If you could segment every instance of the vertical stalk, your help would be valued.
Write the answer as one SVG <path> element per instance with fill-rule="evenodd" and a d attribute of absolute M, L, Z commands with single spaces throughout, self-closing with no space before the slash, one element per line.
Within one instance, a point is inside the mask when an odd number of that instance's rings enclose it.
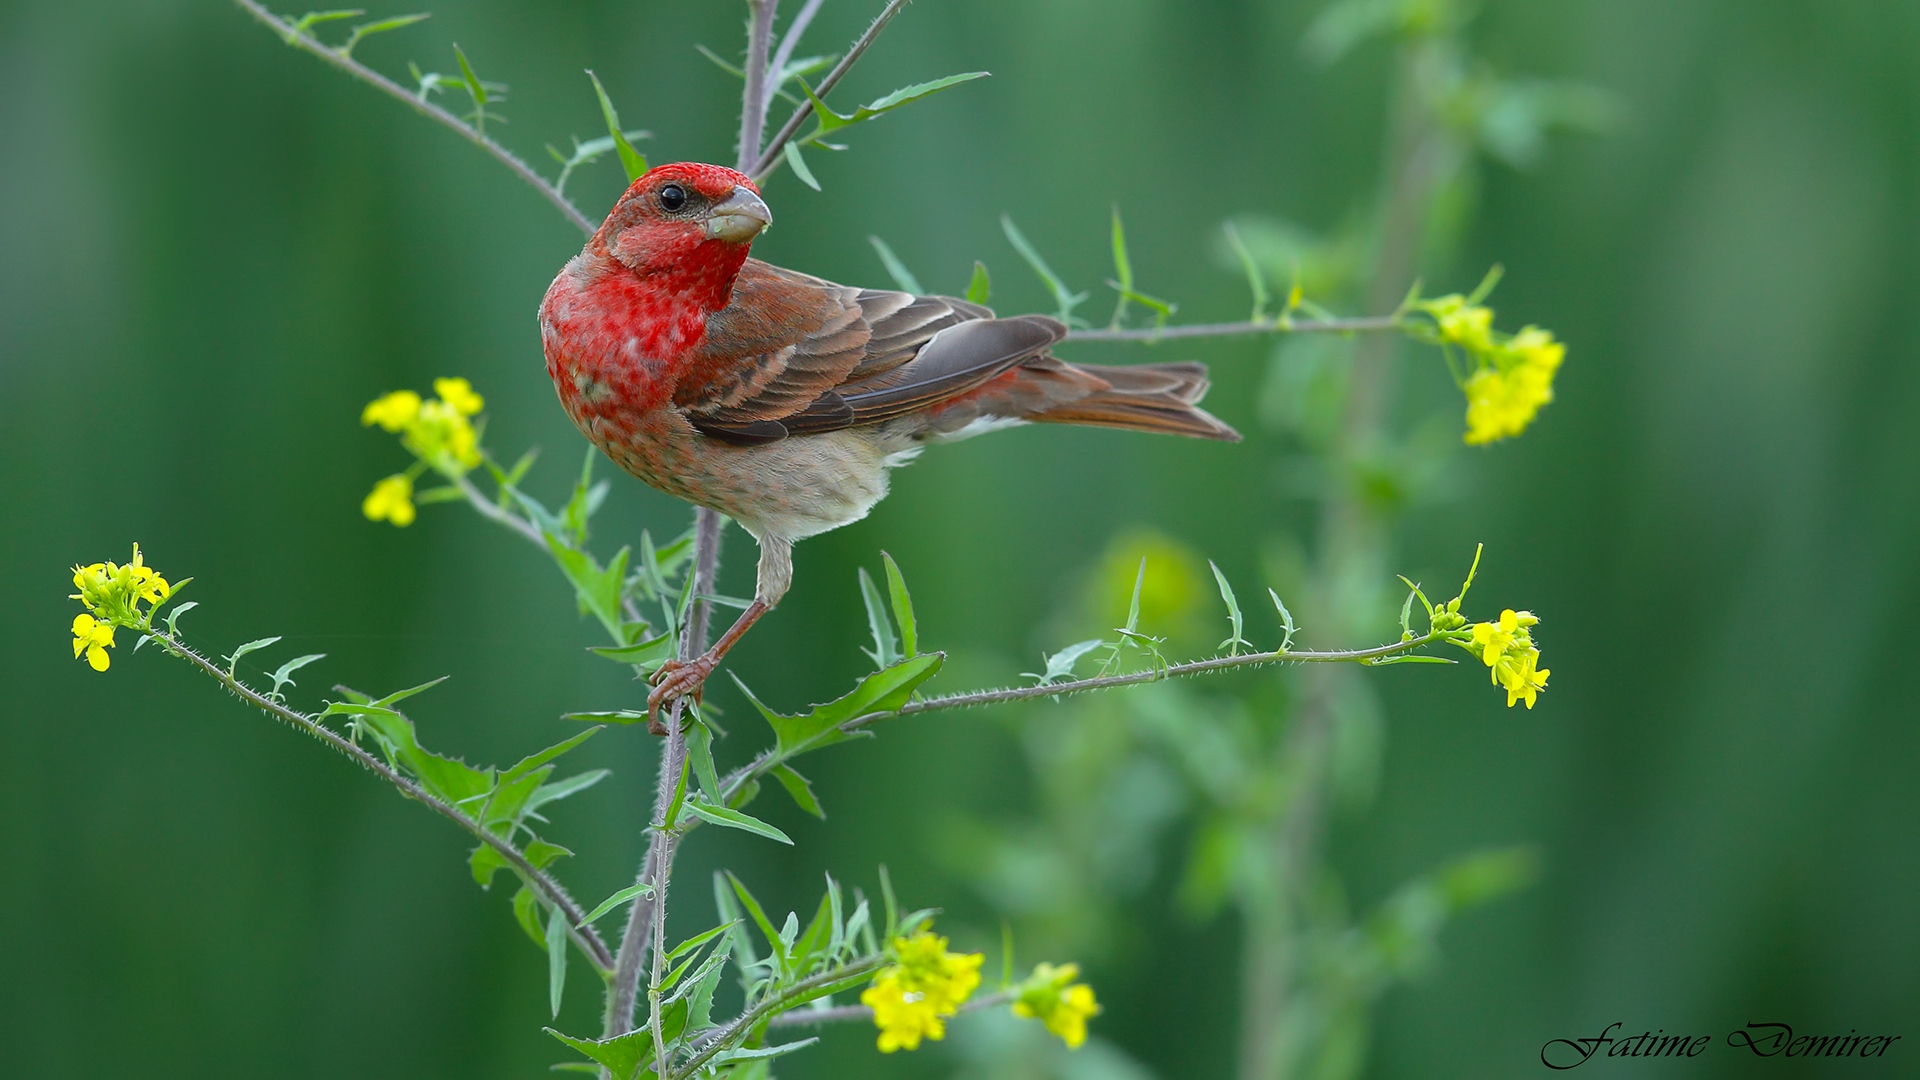
<path fill-rule="evenodd" d="M 1310 907 L 1318 882 L 1331 782 L 1336 703 L 1352 673 L 1328 668 L 1305 673 L 1305 693 L 1278 751 L 1291 793 L 1271 825 L 1266 874 L 1244 890 L 1241 902 L 1246 930 L 1239 1071 L 1240 1080 L 1286 1080 L 1307 1073 L 1324 1032 L 1299 1020 L 1307 936 L 1314 918 Z M 1404 43 L 1398 51 L 1386 172 L 1366 311 L 1395 310 L 1414 279 L 1428 214 L 1448 156 L 1448 136 L 1439 126 L 1424 93 L 1423 76 L 1447 43 L 1424 37 Z M 1323 503 L 1308 600 L 1311 624 L 1340 640 L 1369 631 L 1375 607 L 1355 583 L 1379 581 L 1388 555 L 1390 523 L 1349 483 L 1341 483 Z M 1361 336 L 1351 365 L 1342 425 L 1330 453 L 1336 476 L 1345 479 L 1379 446 L 1394 387 L 1391 365 L 1398 335 Z"/>

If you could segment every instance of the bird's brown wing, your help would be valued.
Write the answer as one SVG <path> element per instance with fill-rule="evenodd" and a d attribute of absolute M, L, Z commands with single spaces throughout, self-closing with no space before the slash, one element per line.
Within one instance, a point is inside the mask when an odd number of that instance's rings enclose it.
<path fill-rule="evenodd" d="M 949 298 L 880 290 L 856 290 L 749 259 L 737 280 L 730 305 L 710 317 L 702 346 L 683 371 L 674 399 L 697 429 L 712 437 L 738 444 L 753 444 L 879 422 L 964 394 L 1039 353 L 1066 334 L 1064 325 L 1039 315 L 995 320 L 988 308 Z"/>

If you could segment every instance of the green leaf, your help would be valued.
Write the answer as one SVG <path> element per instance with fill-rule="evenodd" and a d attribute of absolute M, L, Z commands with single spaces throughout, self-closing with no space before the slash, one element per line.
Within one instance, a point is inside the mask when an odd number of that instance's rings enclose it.
<path fill-rule="evenodd" d="M 816 191 L 822 191 L 821 186 L 806 163 L 797 142 L 789 140 L 783 147 L 783 155 L 796 177 L 809 187 Z"/>
<path fill-rule="evenodd" d="M 670 962 L 698 948 L 714 938 L 731 929 L 738 920 L 724 923 L 685 941 L 674 948 L 664 958 Z"/>
<path fill-rule="evenodd" d="M 1249 320 L 1259 324 L 1265 320 L 1265 309 L 1269 296 L 1264 277 L 1252 255 L 1241 239 L 1237 230 L 1230 221 L 1223 225 L 1224 232 L 1239 259 L 1248 281 L 1253 300 L 1253 307 Z"/>
<path fill-rule="evenodd" d="M 976 260 L 970 281 L 965 293 L 965 299 L 970 303 L 985 305 L 990 297 L 990 280 L 988 272 L 983 262 Z"/>
<path fill-rule="evenodd" d="M 752 946 L 750 937 L 740 924 L 742 919 L 741 904 L 734 892 L 735 887 L 742 888 L 730 872 L 716 871 L 713 878 L 715 903 L 719 917 L 731 928 L 727 936 L 735 951 L 744 957 L 743 968 L 751 968 L 758 962 L 756 953 Z"/>
<path fill-rule="evenodd" d="M 525 776 L 541 766 L 553 761 L 565 753 L 580 745 L 603 729 L 595 726 L 560 743 L 528 756 L 500 774 L 500 778 L 503 783 L 513 781 Z"/>
<path fill-rule="evenodd" d="M 442 676 L 431 681 L 398 691 L 370 703 L 381 708 L 390 708 L 398 702 L 419 694 L 433 688 L 446 680 L 451 676 Z"/>
<path fill-rule="evenodd" d="M 544 932 L 540 924 L 538 898 L 528 885 L 523 884 L 513 897 L 512 906 L 516 920 L 524 931 L 537 947 L 545 948 Z"/>
<path fill-rule="evenodd" d="M 859 568 L 856 573 L 875 648 L 863 650 L 880 670 L 890 667 L 901 660 L 900 650 L 886 611 L 886 602 L 882 597 L 877 586 L 865 568 Z"/>
<path fill-rule="evenodd" d="M 672 798 L 666 810 L 661 827 L 669 831 L 675 829 L 678 823 L 680 811 L 685 800 L 686 784 L 689 772 L 689 761 L 683 756 Z"/>
<path fill-rule="evenodd" d="M 563 714 L 562 719 L 567 720 L 598 723 L 611 723 L 627 725 L 647 720 L 647 713 L 643 711 L 629 710 L 586 712 Z"/>
<path fill-rule="evenodd" d="M 526 845 L 523 852 L 529 863 L 538 869 L 544 869 L 562 857 L 571 856 L 574 852 L 558 844 L 535 838 Z"/>
<path fill-rule="evenodd" d="M 342 57 L 350 57 L 353 50 L 361 40 L 374 34 L 403 28 L 430 18 L 430 14 L 420 13 L 397 16 L 371 23 L 357 25 L 352 28 L 351 36 L 337 50 Z"/>
<path fill-rule="evenodd" d="M 816 817 L 824 820 L 825 814 L 812 790 L 808 780 L 789 766 L 783 764 L 777 766 L 771 771 L 773 776 L 784 787 L 800 808 Z"/>
<path fill-rule="evenodd" d="M 687 993 L 689 1004 L 689 1025 L 697 1030 L 711 1025 L 712 1000 L 719 981 L 725 970 L 726 962 L 737 943 L 744 935 L 736 921 L 726 925 L 731 932 L 709 958 L 707 964 L 695 976 Z"/>
<path fill-rule="evenodd" d="M 454 43 L 453 48 L 467 89 L 478 109 L 483 110 L 488 100 L 488 88 L 486 83 L 479 79 L 459 46 Z M 485 116 L 482 110 L 479 115 Z"/>
<path fill-rule="evenodd" d="M 358 9 L 338 9 L 319 12 L 309 12 L 298 20 L 286 26 L 283 35 L 290 45 L 299 36 L 306 33 L 314 26 L 321 23 L 340 20 L 364 15 L 366 11 Z"/>
<path fill-rule="evenodd" d="M 594 769 L 557 782 L 541 784 L 527 800 L 524 807 L 524 812 L 530 813 L 545 805 L 571 796 L 593 786 L 611 774 L 610 769 Z"/>
<path fill-rule="evenodd" d="M 470 868 L 475 881 L 484 889 L 490 889 L 491 881 L 498 871 L 509 868 L 511 864 L 507 860 L 499 851 L 489 844 L 482 842 L 471 852 L 469 860 Z"/>
<path fill-rule="evenodd" d="M 622 605 L 630 549 L 623 547 L 603 569 L 591 555 L 552 533 L 543 534 L 556 563 L 574 586 L 582 613 L 594 615 L 617 641 L 625 641 L 625 620 Z"/>
<path fill-rule="evenodd" d="M 775 827 L 741 812 L 695 799 L 685 803 L 685 808 L 695 816 L 713 824 L 754 833 L 792 846 L 793 842 L 784 832 Z"/>
<path fill-rule="evenodd" d="M 238 647 L 227 659 L 229 676 L 234 676 L 239 660 L 250 653 L 271 646 L 282 639 L 278 635 L 249 642 Z"/>
<path fill-rule="evenodd" d="M 744 1060 L 766 1059 L 780 1056 L 809 1047 L 819 1042 L 819 1037 L 811 1037 L 804 1040 L 769 1047 L 751 1048 L 736 1048 L 719 1053 L 708 1063 L 715 1066 Z"/>
<path fill-rule="evenodd" d="M 719 785 L 711 750 L 712 733 L 705 724 L 696 722 L 692 724 L 685 741 L 687 755 L 701 791 L 710 803 L 720 804 Z"/>
<path fill-rule="evenodd" d="M 1131 597 L 1129 610 L 1124 630 L 1127 634 L 1137 630 L 1144 579 L 1148 560 L 1143 556 L 1140 563 Z"/>
<path fill-rule="evenodd" d="M 907 268 L 886 242 L 876 235 L 870 235 L 869 239 L 888 273 L 899 289 L 919 296 L 925 292 L 918 280 Z"/>
<path fill-rule="evenodd" d="M 588 69 L 587 73 L 592 82 L 612 141 L 618 152 L 630 182 L 637 179 L 648 171 L 646 159 L 631 144 L 621 128 L 616 111 L 595 73 Z"/>
<path fill-rule="evenodd" d="M 620 905 L 640 896 L 652 897 L 653 891 L 652 886 L 646 883 L 636 883 L 609 896 L 582 918 L 580 926 L 590 925 Z"/>
<path fill-rule="evenodd" d="M 863 122 L 952 86 L 986 76 L 988 72 L 981 71 L 954 75 L 901 88 L 868 104 L 857 107 L 854 113 L 847 115 L 837 114 L 822 102 L 805 81 L 796 79 L 804 92 L 814 104 L 819 124 L 816 134 L 822 134 Z"/>
<path fill-rule="evenodd" d="M 1001 220 L 1003 231 L 1009 241 L 1052 294 L 1057 306 L 1056 317 L 1069 325 L 1084 325 L 1084 320 L 1076 320 L 1072 314 L 1073 308 L 1088 298 L 1088 293 L 1072 293 L 1052 270 L 1014 223 L 1010 215 L 1003 214 Z"/>
<path fill-rule="evenodd" d="M 784 962 L 785 952 L 778 933 L 766 916 L 761 906 L 738 878 L 729 871 L 723 871 L 740 903 L 748 915 L 760 930 L 777 958 Z M 728 912 L 723 910 L 722 917 L 730 917 Z M 751 955 L 750 949 L 747 954 Z"/>
<path fill-rule="evenodd" d="M 1292 639 L 1296 630 L 1295 624 L 1290 612 L 1274 590 L 1269 587 L 1269 595 L 1281 618 L 1284 635 L 1283 642 L 1279 651 L 1284 652 L 1290 649 Z"/>
<path fill-rule="evenodd" d="M 176 606 L 168 613 L 167 624 L 169 634 L 177 637 L 177 620 L 180 615 L 198 606 L 198 601 L 190 601 Z M 175 585 L 176 593 L 179 587 Z"/>
<path fill-rule="evenodd" d="M 886 573 L 892 610 L 902 638 L 904 654 L 910 656 L 918 655 L 917 626 L 910 596 L 902 574 L 890 554 L 883 551 L 882 555 Z"/>
<path fill-rule="evenodd" d="M 879 864 L 878 873 L 881 886 L 886 918 L 884 936 L 889 942 L 899 933 L 900 925 L 897 902 L 890 880 L 890 875 L 885 864 Z"/>
<path fill-rule="evenodd" d="M 645 667 L 655 667 L 673 656 L 674 648 L 674 634 L 666 633 L 632 645 L 617 647 L 589 647 L 590 651 L 621 663 Z M 625 715 L 629 710 L 621 710 L 614 713 L 602 714 L 589 713 L 569 714 L 570 718 L 584 718 L 602 716 L 612 719 Z M 629 722 L 615 719 L 615 722 Z M 646 714 L 636 714 L 642 718 Z"/>
<path fill-rule="evenodd" d="M 559 1032 L 549 1027 L 542 1030 L 564 1044 L 578 1051 L 607 1068 L 615 1080 L 636 1080 L 640 1075 L 653 1076 L 652 1068 L 643 1067 L 651 1062 L 653 1054 L 652 1034 L 647 1025 L 614 1038 L 602 1041 L 576 1038 Z"/>
<path fill-rule="evenodd" d="M 283 686 L 296 685 L 290 677 L 292 672 L 317 660 L 324 658 L 325 654 L 309 654 L 291 660 L 284 664 L 273 673 L 273 687 L 271 694 L 278 696 Z"/>
<path fill-rule="evenodd" d="M 790 716 L 775 713 L 757 698 L 736 675 L 735 680 L 749 701 L 763 716 L 775 731 L 778 755 L 783 759 L 860 735 L 837 730 L 840 724 L 873 713 L 894 712 L 906 703 L 915 688 L 939 671 L 945 654 L 936 652 L 919 655 L 867 676 L 848 694 L 831 702 L 815 706 L 806 713 Z"/>
<path fill-rule="evenodd" d="M 566 919 L 561 909 L 556 905 L 551 912 L 546 928 L 545 939 L 548 954 L 549 970 L 549 996 L 552 1016 L 556 1018 L 561 1007 L 564 990 L 568 958 L 568 941 Z"/>
<path fill-rule="evenodd" d="M 1232 588 L 1222 571 L 1210 560 L 1209 565 L 1218 585 L 1221 595 L 1229 610 L 1231 630 L 1231 637 L 1220 644 L 1231 649 L 1230 655 L 1239 656 L 1239 647 L 1249 644 L 1243 638 L 1243 616 Z"/>
<path fill-rule="evenodd" d="M 1077 660 L 1087 653 L 1105 644 L 1104 639 L 1091 639 L 1073 644 L 1050 656 L 1043 654 L 1046 669 L 1043 673 L 1022 672 L 1023 677 L 1036 678 L 1042 686 L 1050 685 L 1056 681 L 1072 677 Z"/>

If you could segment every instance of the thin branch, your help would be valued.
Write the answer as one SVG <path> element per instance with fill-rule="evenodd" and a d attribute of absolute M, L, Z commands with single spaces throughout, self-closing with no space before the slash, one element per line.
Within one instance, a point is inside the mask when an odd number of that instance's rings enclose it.
<path fill-rule="evenodd" d="M 320 58 L 331 65 L 403 102 L 420 114 L 454 131 L 499 161 L 534 187 L 586 234 L 591 235 L 597 227 L 555 187 L 503 146 L 446 110 L 412 92 L 340 51 L 324 44 L 307 32 L 293 33 L 293 24 L 274 14 L 256 0 L 234 0 L 237 4 L 274 31 L 287 43 Z"/>
<path fill-rule="evenodd" d="M 815 95 L 823 100 L 851 68 L 908 0 L 890 0 L 887 5 L 868 28 L 815 89 Z M 810 99 L 800 105 L 767 145 L 753 168 L 747 171 L 758 184 L 765 181 L 783 159 L 781 153 L 786 143 L 792 139 L 806 119 L 813 114 L 813 105 Z"/>
<path fill-rule="evenodd" d="M 465 473 L 451 478 L 451 482 L 464 494 L 469 504 L 484 516 L 515 531 L 545 552 L 551 553 L 544 535 L 533 523 L 508 510 L 486 497 Z"/>
<path fill-rule="evenodd" d="M 843 981 L 877 969 L 885 962 L 885 955 L 875 954 L 794 983 L 779 995 L 764 1000 L 719 1029 L 717 1036 L 683 1066 L 667 1075 L 673 1080 L 694 1076 L 704 1065 L 721 1051 L 731 1039 L 749 1030 L 770 1014 L 779 1014 L 786 1003 L 806 995 L 824 986 Z"/>
<path fill-rule="evenodd" d="M 1423 636 L 1367 649 L 1326 651 L 1284 650 L 1215 658 L 1163 666 L 1136 673 L 1089 678 L 1053 684 L 966 692 L 910 701 L 897 710 L 868 713 L 839 724 L 839 731 L 850 733 L 891 718 L 929 712 L 1045 698 L 1056 698 L 1098 690 L 1247 667 L 1284 663 L 1367 663 L 1404 655 L 1431 644 L 1465 640 L 1469 635 L 1464 630 L 1433 631 Z M 730 771 L 720 784 L 722 797 L 729 802 L 745 785 L 767 774 L 786 760 L 773 748 L 767 748 L 747 764 Z"/>
<path fill-rule="evenodd" d="M 818 1009 L 796 1008 L 772 1017 L 768 1022 L 768 1027 L 810 1026 L 844 1021 L 871 1021 L 874 1015 L 872 1008 L 864 1005 L 848 1005 Z M 1005 990 L 968 1001 L 958 1009 L 958 1013 L 963 1014 L 1012 1003 L 1019 995 L 1014 991 Z"/>
<path fill-rule="evenodd" d="M 751 13 L 748 32 L 748 48 L 744 70 L 743 102 L 736 169 L 747 172 L 759 159 L 766 115 L 769 107 L 768 68 L 773 27 L 778 0 L 748 0 Z"/>
<path fill-rule="evenodd" d="M 534 867 L 522 851 L 421 786 L 363 748 L 304 713 L 293 710 L 247 686 L 165 631 L 150 629 L 145 633 L 173 654 L 191 662 L 231 692 L 263 712 L 317 738 L 392 783 L 405 796 L 422 803 L 451 820 L 505 857 L 546 900 L 565 915 L 569 935 L 602 972 L 613 969 L 614 958 L 592 925 L 581 925 L 585 912 L 557 882 L 539 868 Z"/>
<path fill-rule="evenodd" d="M 1154 341 L 1171 339 L 1282 333 L 1348 333 L 1395 330 L 1401 328 L 1402 321 L 1394 316 L 1366 316 L 1368 317 L 1207 324 L 1131 329 L 1084 329 L 1070 331 L 1068 341 Z"/>
<path fill-rule="evenodd" d="M 765 116 L 771 104 L 773 94 L 780 92 L 779 74 L 785 69 L 803 34 L 825 0 L 808 0 L 792 22 L 769 63 L 769 74 L 774 81 L 770 84 L 768 92 L 761 97 L 761 125 L 764 130 Z"/>

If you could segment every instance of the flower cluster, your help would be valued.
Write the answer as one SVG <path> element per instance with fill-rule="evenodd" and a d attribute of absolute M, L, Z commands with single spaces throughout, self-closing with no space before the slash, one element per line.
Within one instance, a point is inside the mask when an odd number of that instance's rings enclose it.
<path fill-rule="evenodd" d="M 1553 400 L 1553 379 L 1564 358 L 1565 347 L 1546 330 L 1530 325 L 1512 336 L 1498 335 L 1492 328 L 1493 311 L 1457 294 L 1422 302 L 1416 307 L 1433 318 L 1438 341 L 1444 346 L 1459 348 L 1473 360 L 1473 369 L 1461 378 L 1467 401 L 1465 441 L 1470 444 L 1484 444 L 1520 434 L 1529 425 L 1541 406 Z"/>
<path fill-rule="evenodd" d="M 901 1048 L 916 1050 L 923 1038 L 939 1040 L 944 1037 L 944 1018 L 953 1015 L 979 985 L 982 954 L 957 954 L 946 951 L 947 939 L 922 930 L 909 938 L 894 938 L 893 946 L 896 962 L 878 972 L 871 987 L 862 992 L 861 1001 L 874 1010 L 874 1020 L 879 1030 L 878 1049 L 887 1054 Z"/>
<path fill-rule="evenodd" d="M 1539 651 L 1532 641 L 1529 629 L 1540 621 L 1533 614 L 1506 609 L 1497 622 L 1483 622 L 1472 625 L 1472 637 L 1466 646 L 1490 667 L 1493 684 L 1506 688 L 1509 708 L 1521 700 L 1531 709 L 1539 692 L 1545 689 L 1550 670 L 1538 668 Z"/>
<path fill-rule="evenodd" d="M 481 464 L 477 432 L 470 418 L 482 411 L 485 402 L 465 378 L 438 378 L 433 385 L 438 398 L 424 399 L 412 390 L 394 391 L 366 405 L 360 418 L 363 426 L 377 425 L 390 433 L 401 434 L 403 445 L 420 460 L 413 469 L 380 480 L 362 503 L 363 514 L 371 521 L 387 520 L 402 528 L 414 521 L 413 481 L 424 466 L 454 477 Z"/>
<path fill-rule="evenodd" d="M 171 597 L 177 588 L 145 564 L 136 543 L 131 561 L 125 565 L 109 562 L 74 567 L 72 581 L 80 591 L 69 597 L 80 601 L 89 611 L 75 617 L 71 625 L 74 658 L 84 657 L 95 671 L 106 671 L 111 663 L 106 649 L 115 646 L 114 633 L 119 626 L 143 630 L 151 625 L 152 609 Z"/>
<path fill-rule="evenodd" d="M 1022 986 L 1011 1008 L 1016 1017 L 1040 1019 L 1048 1031 L 1061 1038 L 1069 1048 L 1078 1048 L 1086 1039 L 1086 1021 L 1100 1011 L 1093 990 L 1088 984 L 1074 982 L 1079 973 L 1078 965 L 1070 963 L 1057 967 L 1046 962 L 1036 966 L 1031 976 Z"/>

